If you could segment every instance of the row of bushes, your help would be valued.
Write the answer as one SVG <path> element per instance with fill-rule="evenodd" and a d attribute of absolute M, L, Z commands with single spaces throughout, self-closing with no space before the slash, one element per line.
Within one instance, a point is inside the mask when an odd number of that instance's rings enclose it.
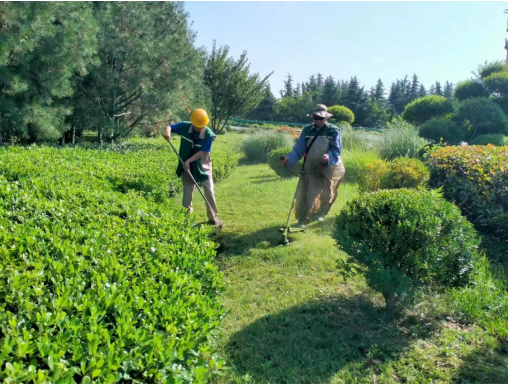
<path fill-rule="evenodd" d="M 210 338 L 225 312 L 217 298 L 223 289 L 223 277 L 215 264 L 215 244 L 209 240 L 206 230 L 192 227 L 192 219 L 178 206 L 174 206 L 166 195 L 179 184 L 174 175 L 177 163 L 166 143 L 153 141 L 134 140 L 122 145 L 99 151 L 92 148 L 9 147 L 0 149 L 0 323 L 2 351 L 0 355 L 0 381 L 45 383 L 186 382 L 203 383 L 211 373 L 220 369 L 223 362 L 214 356 Z M 214 171 L 219 170 L 219 178 L 227 175 L 237 160 L 234 155 L 222 152 L 221 144 L 214 147 Z"/>
<path fill-rule="evenodd" d="M 159 202 L 163 201 L 181 188 L 181 183 L 178 179 L 175 172 L 178 161 L 168 144 L 162 139 L 133 139 L 121 144 L 100 149 L 96 144 L 89 143 L 82 146 L 70 146 L 60 147 L 52 146 L 26 147 L 14 146 L 0 150 L 0 171 L 9 179 L 16 180 L 24 177 L 29 178 L 38 177 L 42 175 L 73 175 L 73 177 L 87 177 L 88 173 L 95 179 L 101 180 L 106 183 L 103 188 L 114 191 L 126 192 L 132 189 Z M 221 136 L 214 145 L 212 154 L 213 164 L 213 176 L 215 181 L 219 181 L 229 175 L 238 163 L 239 156 L 237 151 Z M 179 142 L 178 138 L 173 138 L 177 147 Z M 25 162 L 28 156 L 31 162 Z"/>

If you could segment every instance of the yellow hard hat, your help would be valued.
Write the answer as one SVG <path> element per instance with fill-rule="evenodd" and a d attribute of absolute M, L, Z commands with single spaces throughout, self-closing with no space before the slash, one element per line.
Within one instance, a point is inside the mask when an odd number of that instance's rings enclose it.
<path fill-rule="evenodd" d="M 203 109 L 198 108 L 193 111 L 191 117 L 191 122 L 196 128 L 200 128 L 202 129 L 208 125 L 209 121 L 209 119 L 206 111 Z"/>

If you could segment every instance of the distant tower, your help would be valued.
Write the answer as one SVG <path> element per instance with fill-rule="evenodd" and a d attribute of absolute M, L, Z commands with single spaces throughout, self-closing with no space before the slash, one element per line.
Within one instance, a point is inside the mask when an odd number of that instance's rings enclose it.
<path fill-rule="evenodd" d="M 505 50 L 507 50 L 506 63 L 508 66 L 508 39 L 505 38 Z M 503 13 L 508 14 L 508 9 L 507 9 L 503 11 L 505 12 Z M 508 29 L 507 27 L 507 31 L 508 33 Z M 508 20 L 507 21 L 508 23 Z"/>

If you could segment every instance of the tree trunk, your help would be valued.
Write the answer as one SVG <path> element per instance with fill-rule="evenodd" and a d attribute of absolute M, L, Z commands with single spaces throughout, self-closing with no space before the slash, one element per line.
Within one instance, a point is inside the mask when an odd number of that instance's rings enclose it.
<path fill-rule="evenodd" d="M 72 144 L 75 144 L 76 138 L 76 131 L 75 126 L 73 126 L 72 137 Z"/>
<path fill-rule="evenodd" d="M 392 291 L 387 291 L 389 292 L 384 292 L 383 295 L 385 299 L 386 308 L 386 312 L 389 317 L 392 318 L 394 317 L 395 311 L 397 305 L 398 299 L 396 294 Z"/>

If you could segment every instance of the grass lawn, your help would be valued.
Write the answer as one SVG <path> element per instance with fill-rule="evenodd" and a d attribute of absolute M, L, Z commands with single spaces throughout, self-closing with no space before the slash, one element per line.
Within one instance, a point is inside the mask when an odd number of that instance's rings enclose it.
<path fill-rule="evenodd" d="M 439 297 L 423 295 L 416 307 L 394 322 L 384 317 L 382 296 L 368 288 L 360 277 L 344 281 L 336 272 L 336 260 L 343 255 L 335 248 L 331 233 L 334 217 L 347 201 L 357 194 L 356 184 L 343 183 L 339 190 L 339 197 L 326 221 L 310 225 L 306 233 L 292 234 L 290 246 L 277 246 L 281 237 L 279 230 L 286 220 L 297 180 L 280 180 L 266 164 L 239 166 L 229 178 L 216 185 L 219 213 L 226 226 L 216 239 L 220 244 L 218 260 L 225 274 L 228 288 L 222 300 L 229 312 L 223 321 L 221 331 L 216 340 L 220 355 L 224 357 L 229 368 L 224 375 L 214 377 L 212 383 L 475 383 L 495 384 L 508 383 L 508 347 L 474 325 L 456 323 Z M 204 204 L 196 191 L 194 206 L 199 220 L 206 220 Z"/>

